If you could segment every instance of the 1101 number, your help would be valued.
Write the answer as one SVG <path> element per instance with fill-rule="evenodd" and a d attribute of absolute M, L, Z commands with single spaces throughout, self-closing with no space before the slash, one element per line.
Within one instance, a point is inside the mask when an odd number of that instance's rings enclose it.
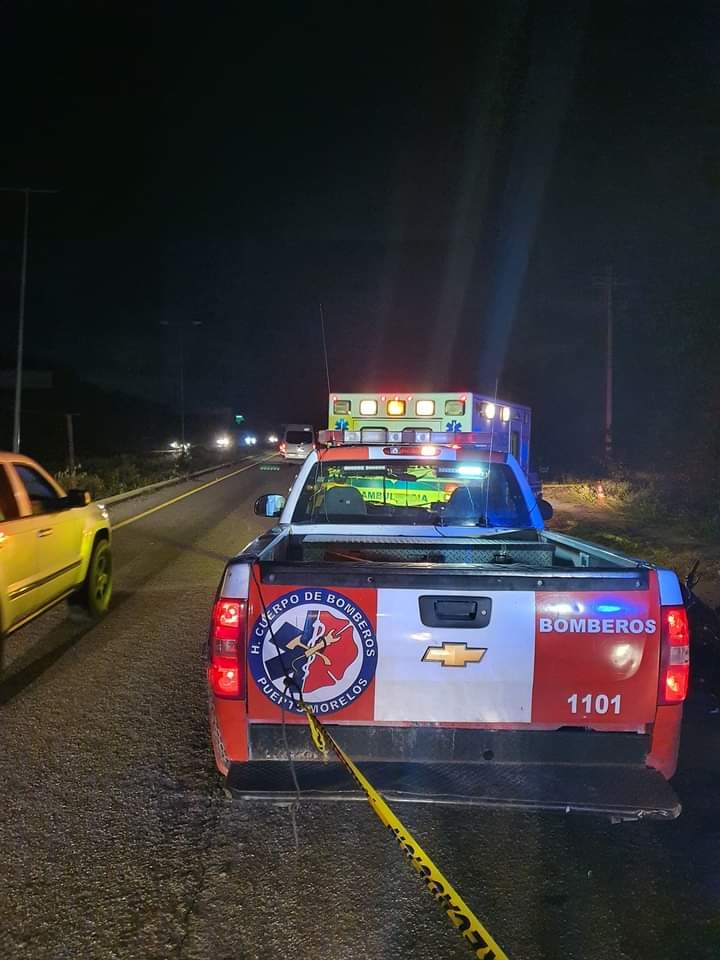
<path fill-rule="evenodd" d="M 593 713 L 600 715 L 611 713 L 615 715 L 619 715 L 621 711 L 621 695 L 617 694 L 611 698 L 605 694 L 587 694 L 581 697 L 576 692 L 568 697 L 567 701 L 570 706 L 570 712 L 573 714 L 580 712 L 587 715 Z"/>

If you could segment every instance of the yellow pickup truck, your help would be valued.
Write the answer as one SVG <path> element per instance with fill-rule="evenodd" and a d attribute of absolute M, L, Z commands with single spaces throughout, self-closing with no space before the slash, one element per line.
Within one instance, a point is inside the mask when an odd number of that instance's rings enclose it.
<path fill-rule="evenodd" d="M 107 611 L 112 591 L 111 531 L 107 510 L 101 505 L 91 503 L 89 493 L 81 490 L 65 491 L 48 472 L 30 458 L 14 453 L 0 452 L 0 640 L 63 600 L 82 607 L 92 616 L 101 616 Z"/>

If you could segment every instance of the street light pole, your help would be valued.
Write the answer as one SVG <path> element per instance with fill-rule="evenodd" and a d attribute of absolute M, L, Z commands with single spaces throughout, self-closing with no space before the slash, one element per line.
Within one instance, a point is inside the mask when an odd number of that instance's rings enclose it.
<path fill-rule="evenodd" d="M 29 190 L 24 190 L 24 222 L 21 267 L 20 293 L 19 300 L 17 348 L 15 394 L 14 404 L 13 439 L 13 452 L 18 453 L 20 448 L 21 412 L 23 356 L 24 340 L 24 321 L 26 286 L 29 218 Z"/>
<path fill-rule="evenodd" d="M 167 327 L 175 327 L 178 329 L 179 351 L 179 386 L 180 408 L 181 442 L 183 450 L 185 445 L 185 395 L 184 372 L 184 329 L 186 325 L 196 327 L 202 325 L 202 321 L 196 320 L 191 321 L 184 325 L 182 322 L 177 323 L 165 320 L 161 320 L 160 325 Z"/>
<path fill-rule="evenodd" d="M 20 192 L 24 194 L 24 218 L 18 320 L 17 350 L 14 407 L 13 428 L 13 452 L 17 453 L 20 449 L 22 384 L 24 337 L 24 321 L 26 290 L 27 262 L 29 223 L 29 202 L 31 193 L 56 193 L 58 190 L 26 188 L 6 188 L 2 187 L 0 192 Z"/>
<path fill-rule="evenodd" d="M 183 325 L 179 324 L 179 331 L 180 367 L 180 375 L 179 379 L 180 387 L 181 419 L 181 443 L 184 451 L 185 445 L 185 404 L 184 381 L 184 348 Z"/>

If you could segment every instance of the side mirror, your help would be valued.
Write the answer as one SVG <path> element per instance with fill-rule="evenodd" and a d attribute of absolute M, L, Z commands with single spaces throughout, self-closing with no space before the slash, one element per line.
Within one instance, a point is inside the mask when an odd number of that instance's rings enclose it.
<path fill-rule="evenodd" d="M 92 498 L 89 491 L 80 489 L 70 489 L 64 498 L 60 498 L 59 502 L 62 508 L 68 509 L 86 506 L 91 503 Z"/>
<path fill-rule="evenodd" d="M 546 500 L 539 498 L 537 502 L 543 522 L 551 519 L 554 513 L 552 505 Z"/>
<path fill-rule="evenodd" d="M 265 517 L 275 518 L 280 516 L 286 503 L 286 498 L 278 494 L 268 494 L 260 496 L 254 503 L 254 514 Z"/>

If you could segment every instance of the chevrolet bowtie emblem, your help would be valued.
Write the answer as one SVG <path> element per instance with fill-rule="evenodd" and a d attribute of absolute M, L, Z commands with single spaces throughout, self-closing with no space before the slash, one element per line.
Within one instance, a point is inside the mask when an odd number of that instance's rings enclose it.
<path fill-rule="evenodd" d="M 427 648 L 422 658 L 422 662 L 439 662 L 444 667 L 464 667 L 469 663 L 481 662 L 488 648 L 468 648 L 466 643 L 446 642 L 439 646 L 431 646 Z"/>

